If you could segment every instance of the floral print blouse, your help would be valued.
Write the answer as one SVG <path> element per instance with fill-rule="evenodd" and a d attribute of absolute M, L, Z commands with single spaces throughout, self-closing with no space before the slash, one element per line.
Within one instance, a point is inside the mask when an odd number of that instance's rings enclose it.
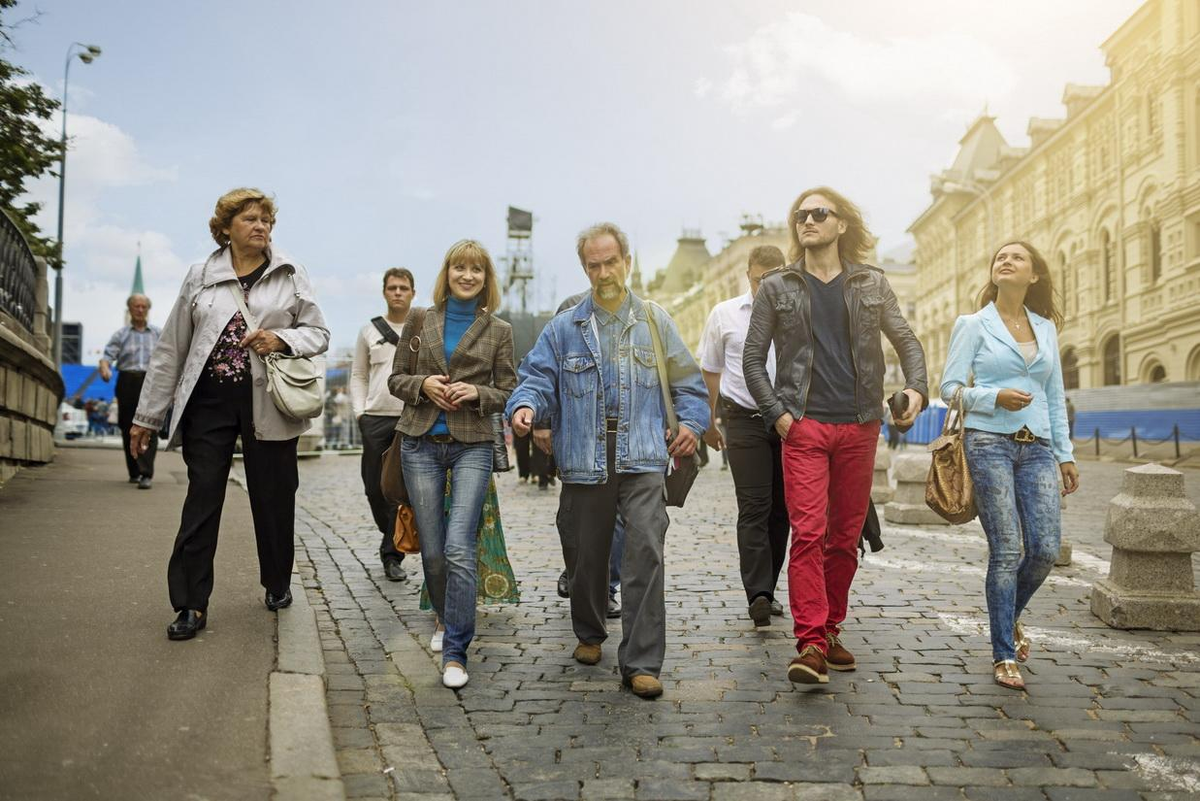
<path fill-rule="evenodd" d="M 249 334 L 247 325 L 240 311 L 235 311 L 214 345 L 199 381 L 202 392 L 207 395 L 236 396 L 248 392 L 251 378 L 250 356 L 248 351 L 238 344 Z M 269 263 L 265 262 L 252 273 L 239 277 L 244 296 L 248 304 L 250 288 L 262 277 Z"/>

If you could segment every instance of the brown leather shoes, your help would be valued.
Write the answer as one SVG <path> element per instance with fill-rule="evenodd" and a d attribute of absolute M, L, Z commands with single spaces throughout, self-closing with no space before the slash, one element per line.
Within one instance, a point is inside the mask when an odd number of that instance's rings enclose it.
<path fill-rule="evenodd" d="M 601 645 L 597 644 L 588 644 L 580 642 L 575 649 L 573 655 L 574 659 L 578 662 L 587 665 L 595 665 L 599 663 L 601 659 Z"/>
<path fill-rule="evenodd" d="M 856 670 L 856 661 L 854 656 L 841 644 L 840 640 L 836 634 L 826 634 L 827 647 L 826 662 L 828 670 L 849 672 Z"/>
<path fill-rule="evenodd" d="M 789 680 L 794 683 L 807 684 L 821 684 L 829 682 L 825 655 L 814 645 L 810 644 L 804 647 L 800 654 L 790 662 L 787 673 Z"/>
<path fill-rule="evenodd" d="M 632 692 L 639 697 L 648 699 L 657 697 L 661 695 L 663 691 L 663 687 L 660 681 L 655 677 L 642 674 L 631 677 L 627 677 L 622 680 L 622 684 L 631 689 Z"/>

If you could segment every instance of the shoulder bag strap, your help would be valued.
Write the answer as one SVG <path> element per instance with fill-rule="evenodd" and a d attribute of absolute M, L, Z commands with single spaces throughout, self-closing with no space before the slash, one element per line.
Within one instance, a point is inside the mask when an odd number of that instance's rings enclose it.
<path fill-rule="evenodd" d="M 400 341 L 400 337 L 381 315 L 371 319 L 371 322 L 385 341 L 394 346 L 398 345 Z"/>
<path fill-rule="evenodd" d="M 239 282 L 236 281 L 228 285 L 229 291 L 234 298 L 238 308 L 242 315 L 250 331 L 257 330 L 259 327 L 256 320 L 249 310 L 245 301 L 241 287 Z"/>
<path fill-rule="evenodd" d="M 654 313 L 655 304 L 649 301 L 645 302 L 649 327 L 653 342 L 660 382 L 667 419 L 667 424 L 673 436 L 678 433 L 679 423 L 671 396 L 665 356 L 657 323 Z"/>

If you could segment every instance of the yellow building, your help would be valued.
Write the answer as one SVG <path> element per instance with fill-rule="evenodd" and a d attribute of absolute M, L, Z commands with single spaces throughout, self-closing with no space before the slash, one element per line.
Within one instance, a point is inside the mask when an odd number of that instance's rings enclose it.
<path fill-rule="evenodd" d="M 989 116 L 978 118 L 963 137 L 954 165 L 932 179 L 933 202 L 909 227 L 916 243 L 918 305 L 914 323 L 926 349 L 932 387 L 939 384 L 950 332 L 957 315 L 975 310 L 993 249 L 1006 238 L 1028 239 L 1047 257 L 1067 321 L 1059 335 L 1067 389 L 1156 382 L 1200 380 L 1200 90 L 1200 3 L 1190 0 L 1149 0 L 1102 45 L 1112 79 L 1106 87 L 1066 86 L 1063 97 L 1065 119 L 1031 119 L 1028 148 L 1009 147 Z"/>

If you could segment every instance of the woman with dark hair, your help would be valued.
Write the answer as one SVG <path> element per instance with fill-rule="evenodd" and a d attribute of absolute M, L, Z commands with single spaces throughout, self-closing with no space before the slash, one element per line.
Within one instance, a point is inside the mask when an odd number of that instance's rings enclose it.
<path fill-rule="evenodd" d="M 499 283 L 489 254 L 480 243 L 465 239 L 450 247 L 434 285 L 434 306 L 422 316 L 410 313 L 388 382 L 391 393 L 406 403 L 396 429 L 405 435 L 401 444 L 404 476 L 421 541 L 422 565 L 430 599 L 440 622 L 430 647 L 442 649 L 443 685 L 457 690 L 468 682 L 466 651 L 475 633 L 477 532 L 493 469 L 493 429 L 490 415 L 501 412 L 516 383 L 511 325 L 494 315 L 500 300 Z M 417 347 L 416 368 L 410 371 L 409 347 Z M 446 499 L 447 470 L 450 474 L 450 497 Z M 417 317 L 423 319 L 420 331 L 414 327 Z"/>
<path fill-rule="evenodd" d="M 297 441 L 311 424 L 280 413 L 267 391 L 265 357 L 274 352 L 316 357 L 327 349 L 329 334 L 304 268 L 270 244 L 277 212 L 273 200 L 257 189 L 240 188 L 220 197 L 208 228 L 219 247 L 208 259 L 191 267 L 152 356 L 130 432 L 130 453 L 136 460 L 162 426 L 173 403 L 174 410 L 168 449 L 182 445 L 189 483 L 168 572 L 170 600 L 179 617 L 167 627 L 170 640 L 190 639 L 206 626 L 218 531 L 235 442 L 240 434 L 266 607 L 272 611 L 291 605 L 290 579 L 294 556 L 295 493 L 298 485 Z M 241 313 L 238 295 L 257 325 L 252 329 Z"/>
<path fill-rule="evenodd" d="M 965 450 L 977 508 L 989 545 L 986 593 L 992 644 L 994 681 L 1004 687 L 1023 690 L 1025 684 L 1017 663 L 1028 660 L 1031 644 L 1018 618 L 1048 575 L 1059 552 L 1061 531 L 1059 473 L 1062 479 L 1062 496 L 1074 492 L 1080 484 L 1069 429 L 1056 330 L 1063 320 L 1055 302 L 1050 273 L 1043 256 L 1028 242 L 1012 241 L 1000 247 L 991 260 L 989 280 L 979 295 L 980 311 L 959 317 L 952 332 L 941 388 L 942 399 L 951 404 L 960 393 L 965 420 Z"/>

